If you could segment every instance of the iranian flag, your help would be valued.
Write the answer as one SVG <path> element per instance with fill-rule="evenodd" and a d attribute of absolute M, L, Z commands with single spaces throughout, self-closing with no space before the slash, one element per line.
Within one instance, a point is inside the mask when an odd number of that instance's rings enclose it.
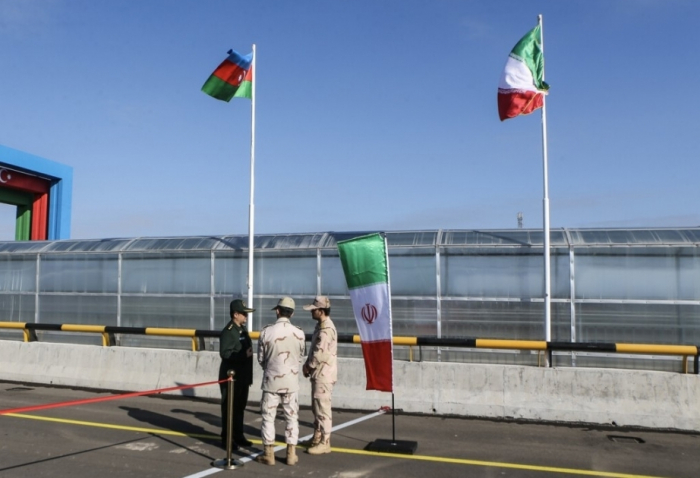
<path fill-rule="evenodd" d="M 253 70 L 252 65 L 253 57 L 253 53 L 243 56 L 232 50 L 228 50 L 229 55 L 210 76 L 202 87 L 202 91 L 217 99 L 228 102 L 234 97 L 252 98 L 252 90 Z"/>
<path fill-rule="evenodd" d="M 358 326 L 365 365 L 367 381 L 366 389 L 393 392 L 393 359 L 391 305 L 387 250 L 385 238 L 379 234 L 373 234 L 338 242 L 338 250 L 350 295 L 355 318 Z"/>
<path fill-rule="evenodd" d="M 544 61 L 541 37 L 541 29 L 538 25 L 524 36 L 515 46 L 510 53 L 501 76 L 498 89 L 498 106 L 499 116 L 501 121 L 521 115 L 529 114 L 543 106 L 544 96 L 550 87 L 544 81 Z"/>

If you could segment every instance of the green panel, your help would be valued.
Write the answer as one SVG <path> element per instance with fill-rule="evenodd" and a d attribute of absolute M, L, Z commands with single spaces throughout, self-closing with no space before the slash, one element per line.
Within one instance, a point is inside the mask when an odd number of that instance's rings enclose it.
<path fill-rule="evenodd" d="M 15 240 L 20 241 L 26 241 L 30 240 L 31 222 L 31 206 L 17 206 L 17 217 L 15 235 Z"/>
<path fill-rule="evenodd" d="M 0 188 L 0 203 L 3 203 L 17 206 L 16 219 L 17 217 L 15 232 L 15 240 L 20 241 L 26 241 L 30 240 L 31 224 L 31 211 L 35 194 L 4 188 Z"/>
<path fill-rule="evenodd" d="M 378 233 L 342 241 L 338 241 L 337 246 L 349 290 L 381 283 L 388 283 L 388 271 L 384 238 Z"/>
<path fill-rule="evenodd" d="M 31 193 L 14 190 L 12 189 L 0 188 L 0 203 L 9 204 L 19 206 L 28 206 L 31 208 L 35 196 Z"/>

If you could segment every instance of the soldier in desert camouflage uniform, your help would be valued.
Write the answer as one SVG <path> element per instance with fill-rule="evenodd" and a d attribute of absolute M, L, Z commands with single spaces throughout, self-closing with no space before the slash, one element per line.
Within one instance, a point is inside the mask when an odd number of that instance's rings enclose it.
<path fill-rule="evenodd" d="M 257 461 L 269 465 L 275 465 L 274 449 L 275 433 L 274 422 L 278 405 L 282 403 L 286 424 L 285 435 L 287 446 L 286 463 L 293 466 L 298 460 L 295 449 L 298 439 L 298 399 L 300 363 L 305 351 L 305 334 L 301 329 L 291 324 L 290 319 L 294 312 L 295 305 L 293 299 L 284 296 L 273 309 L 277 314 L 277 321 L 273 324 L 266 326 L 261 332 L 258 342 L 257 358 L 264 371 L 261 387 L 263 391 L 261 403 L 262 426 L 261 431 L 265 454 L 258 456 Z"/>
<path fill-rule="evenodd" d="M 332 425 L 331 397 L 334 384 L 337 380 L 337 331 L 330 317 L 330 299 L 325 296 L 317 296 L 312 304 L 307 305 L 302 308 L 310 311 L 313 319 L 317 321 L 312 340 L 308 357 L 303 367 L 304 377 L 310 377 L 312 388 L 312 408 L 314 416 L 314 433 L 308 453 L 314 455 L 331 453 L 330 440 Z"/>

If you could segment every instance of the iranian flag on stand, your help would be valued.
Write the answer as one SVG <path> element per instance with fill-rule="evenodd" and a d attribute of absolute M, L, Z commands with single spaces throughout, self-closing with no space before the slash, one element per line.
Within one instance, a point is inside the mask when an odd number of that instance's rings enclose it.
<path fill-rule="evenodd" d="M 538 25 L 524 36 L 515 46 L 510 53 L 500 80 L 498 90 L 498 106 L 499 116 L 501 121 L 521 115 L 529 114 L 543 106 L 544 96 L 550 87 L 544 81 L 544 61 L 541 37 L 541 27 Z"/>
<path fill-rule="evenodd" d="M 355 318 L 358 326 L 365 365 L 367 382 L 366 389 L 393 392 L 393 360 L 391 302 L 386 239 L 378 233 L 338 242 L 338 250 L 350 295 Z"/>
<path fill-rule="evenodd" d="M 229 55 L 217 68 L 210 76 L 202 87 L 202 91 L 217 99 L 228 102 L 234 97 L 240 97 L 252 99 L 252 90 L 253 70 L 252 65 L 253 53 L 243 56 L 232 50 L 228 50 Z"/>

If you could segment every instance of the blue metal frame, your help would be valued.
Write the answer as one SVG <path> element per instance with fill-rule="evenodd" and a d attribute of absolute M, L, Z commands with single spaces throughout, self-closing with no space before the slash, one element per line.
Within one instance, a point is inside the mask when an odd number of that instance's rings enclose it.
<path fill-rule="evenodd" d="M 0 144 L 0 165 L 45 178 L 51 180 L 51 186 L 49 197 L 48 240 L 70 239 L 71 226 L 72 191 L 73 177 L 73 168 L 50 160 L 4 146 Z"/>

